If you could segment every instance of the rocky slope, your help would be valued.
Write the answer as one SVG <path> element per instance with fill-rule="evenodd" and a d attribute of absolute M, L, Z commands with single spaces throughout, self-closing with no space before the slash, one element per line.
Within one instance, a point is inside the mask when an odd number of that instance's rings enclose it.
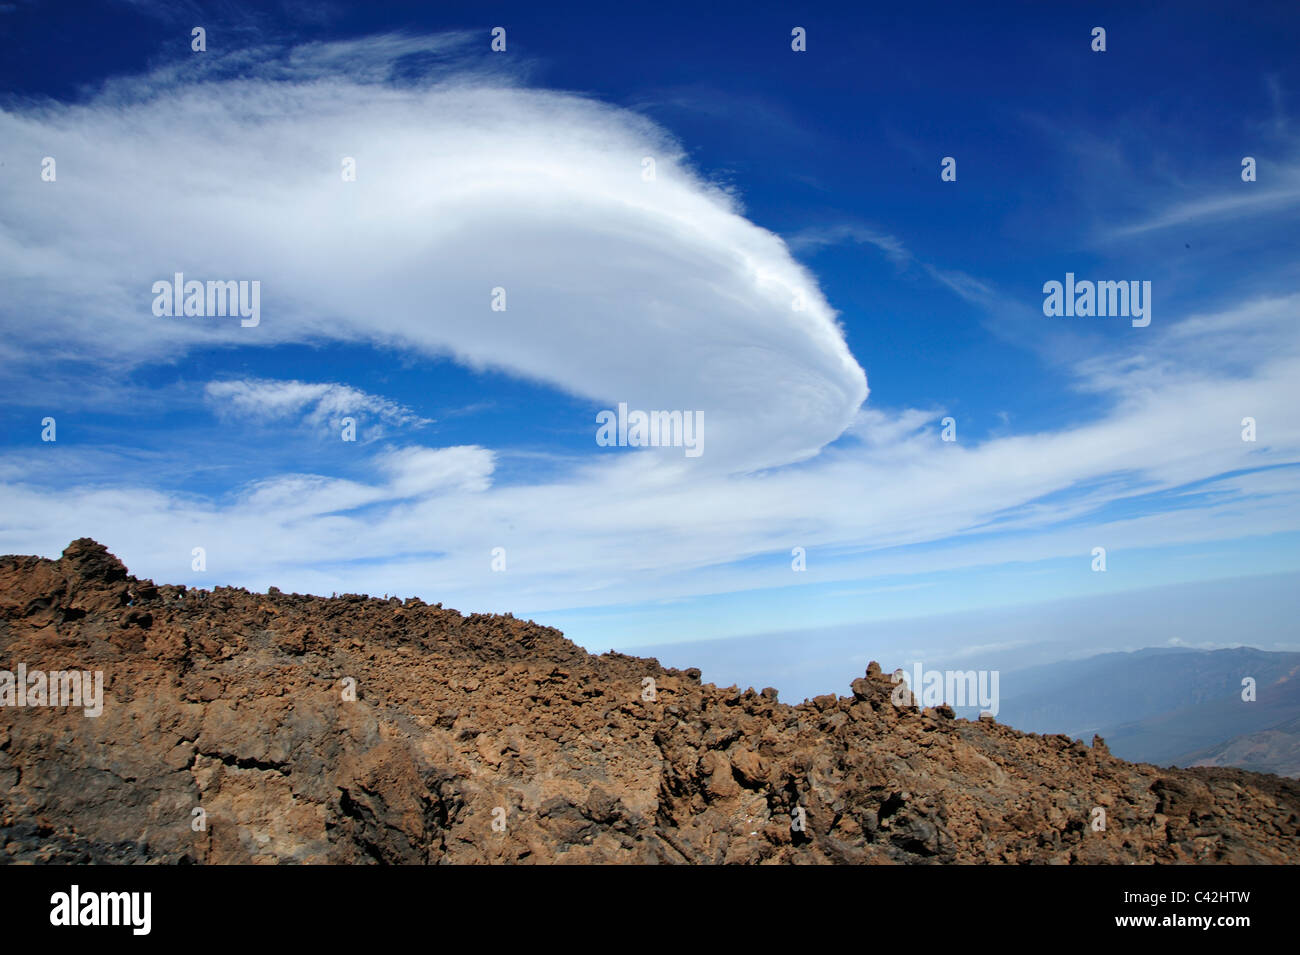
<path fill-rule="evenodd" d="M 1117 761 L 1102 745 L 1024 734 L 992 722 L 955 720 L 945 707 L 920 713 L 890 704 L 891 682 L 874 664 L 844 698 L 829 695 L 795 706 L 778 703 L 775 692 L 719 688 L 650 660 L 619 655 L 589 656 L 554 630 L 504 616 L 464 616 L 441 606 L 349 595 L 333 599 L 222 588 L 199 591 L 136 579 L 102 545 L 82 538 L 57 560 L 0 557 L 0 669 L 103 671 L 103 715 L 89 718 L 80 708 L 0 706 L 0 859 L 12 862 L 396 863 L 563 862 L 859 863 L 1032 862 L 1300 862 L 1300 783 L 1226 769 L 1169 770 Z M 1105 831 L 1092 830 L 1098 806 L 1105 812 Z"/>

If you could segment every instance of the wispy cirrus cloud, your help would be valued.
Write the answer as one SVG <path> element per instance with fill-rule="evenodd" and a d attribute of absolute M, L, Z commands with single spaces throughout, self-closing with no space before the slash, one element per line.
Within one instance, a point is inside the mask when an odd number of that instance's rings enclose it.
<path fill-rule="evenodd" d="M 241 379 L 208 382 L 204 389 L 205 398 L 218 414 L 265 424 L 293 419 L 320 429 L 338 430 L 344 417 L 368 416 L 373 422 L 402 427 L 421 427 L 434 422 L 388 399 L 337 383 L 312 383 L 295 380 Z M 379 436 L 373 424 L 366 435 L 371 440 Z"/>
<path fill-rule="evenodd" d="M 1280 170 L 1283 184 L 1275 187 L 1250 188 L 1248 192 L 1238 189 L 1207 196 L 1199 195 L 1193 198 L 1175 198 L 1167 205 L 1136 221 L 1115 227 L 1108 233 L 1115 238 L 1130 237 L 1176 227 L 1192 225 L 1207 225 L 1228 220 L 1266 216 L 1294 216 L 1294 207 L 1300 204 L 1300 175 L 1295 170 Z"/>
<path fill-rule="evenodd" d="M 841 223 L 804 229 L 787 237 L 787 242 L 795 253 L 811 251 L 830 246 L 846 244 L 868 244 L 884 252 L 891 261 L 900 266 L 911 264 L 915 258 L 899 238 L 886 232 L 851 223 Z"/>

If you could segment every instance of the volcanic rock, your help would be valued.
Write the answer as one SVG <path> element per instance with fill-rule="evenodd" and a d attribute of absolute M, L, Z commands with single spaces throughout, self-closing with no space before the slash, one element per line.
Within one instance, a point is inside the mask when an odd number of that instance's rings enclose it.
<path fill-rule="evenodd" d="M 1024 734 L 990 721 L 956 719 L 946 706 L 925 714 L 891 704 L 892 682 L 874 662 L 844 698 L 830 694 L 796 705 L 779 703 L 775 691 L 715 687 L 694 670 L 663 669 L 656 661 L 619 654 L 589 655 L 553 629 L 506 616 L 470 615 L 422 602 L 351 595 L 331 598 L 227 588 L 196 590 L 136 579 L 101 544 L 81 538 L 58 559 L 0 557 L 0 670 L 103 672 L 103 714 L 88 717 L 80 707 L 0 705 L 0 860 L 12 862 L 311 863 L 1279 863 L 1300 861 L 1300 782 L 1229 769 L 1166 769 L 1130 764 L 1065 737 Z M 643 699 L 644 677 L 653 677 L 656 692 Z"/>

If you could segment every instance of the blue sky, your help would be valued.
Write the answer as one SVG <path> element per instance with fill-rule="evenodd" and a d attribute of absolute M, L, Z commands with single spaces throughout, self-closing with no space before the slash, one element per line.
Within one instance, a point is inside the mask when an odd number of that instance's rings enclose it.
<path fill-rule="evenodd" d="M 1295 4 L 940 4 L 920 12 L 762 4 L 547 10 L 524 4 L 200 4 L 0 4 L 0 486 L 0 551 L 55 555 L 75 536 L 99 538 L 141 575 L 195 585 L 415 595 L 462 609 L 531 615 L 595 650 L 733 638 L 737 657 L 750 645 L 778 680 L 781 663 L 753 635 L 925 619 L 1028 605 L 1124 604 L 1161 645 L 1170 601 L 1209 581 L 1299 573 L 1300 171 Z M 703 412 L 704 453 L 597 446 L 595 415 L 618 406 Z M 151 284 L 173 276 L 261 282 L 261 322 L 153 315 Z M 1151 281 L 1151 323 L 1043 315 L 1043 284 L 1079 279 Z M 1295 608 L 1260 586 L 1256 634 L 1224 634 L 1221 643 L 1287 641 Z M 1025 617 L 1007 612 L 1005 642 L 1030 644 Z M 907 653 L 907 622 L 881 655 Z M 358 421 L 358 441 L 341 440 L 342 417 Z M 807 29 L 807 51 L 791 50 L 793 27 Z M 1107 548 L 1106 573 L 1093 572 L 1093 547 Z M 490 50 L 493 27 L 506 28 L 506 51 Z M 40 440 L 44 417 L 56 418 L 57 441 Z M 356 159 L 357 181 L 342 181 L 342 157 Z M 1091 50 L 1093 27 L 1106 28 L 1106 52 Z M 956 182 L 940 181 L 945 156 L 956 159 Z M 191 50 L 192 27 L 206 29 L 206 51 Z M 1242 182 L 1244 156 L 1256 159 L 1257 181 Z M 1242 418 L 1256 419 L 1256 441 L 1242 441 Z"/>

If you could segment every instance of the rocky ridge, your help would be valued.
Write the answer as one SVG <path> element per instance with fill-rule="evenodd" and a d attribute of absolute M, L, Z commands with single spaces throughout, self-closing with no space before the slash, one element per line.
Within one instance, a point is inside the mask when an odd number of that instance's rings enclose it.
<path fill-rule="evenodd" d="M 771 690 L 720 688 L 657 662 L 618 654 L 589 655 L 553 629 L 505 616 L 463 615 L 435 604 L 351 595 L 334 598 L 162 585 L 133 577 L 102 545 L 83 537 L 54 561 L 30 556 L 0 556 L 0 669 L 103 671 L 105 701 L 98 718 L 73 707 L 0 705 L 0 862 L 309 863 L 1283 863 L 1300 861 L 1300 782 L 1229 769 L 1164 769 L 1118 761 L 1103 746 L 1019 732 L 991 721 L 955 720 L 947 706 L 918 712 L 891 704 L 892 682 L 874 663 L 850 691 L 788 706 Z M 1093 831 L 1098 808 L 1104 810 L 1105 831 Z"/>

